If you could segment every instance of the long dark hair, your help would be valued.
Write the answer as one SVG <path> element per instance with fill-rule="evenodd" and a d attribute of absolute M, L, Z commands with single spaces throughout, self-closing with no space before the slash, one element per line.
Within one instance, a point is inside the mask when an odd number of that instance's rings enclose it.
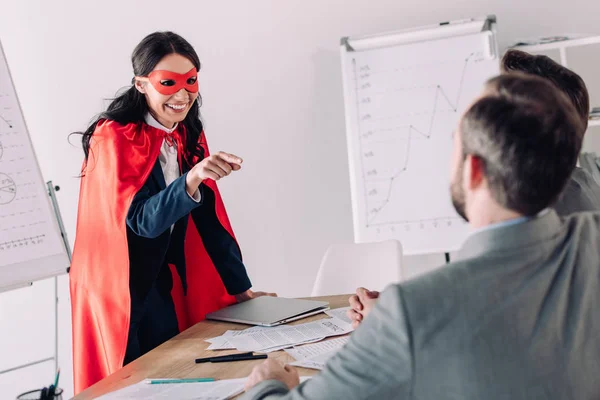
<path fill-rule="evenodd" d="M 131 58 L 134 76 L 147 76 L 155 67 L 162 58 L 170 54 L 179 54 L 189 59 L 199 72 L 201 66 L 198 55 L 190 44 L 182 37 L 172 32 L 155 32 L 147 36 L 137 45 L 132 54 Z M 148 111 L 148 106 L 145 96 L 132 86 L 112 100 L 106 111 L 98 115 L 93 123 L 83 132 L 74 132 L 82 135 L 82 143 L 86 164 L 88 159 L 92 137 L 98 123 L 103 120 L 112 120 L 122 124 L 143 122 Z M 191 167 L 195 157 L 201 159 L 205 156 L 203 150 L 197 141 L 203 129 L 202 123 L 199 117 L 199 110 L 201 99 L 199 95 L 197 100 L 192 105 L 186 117 L 182 123 L 186 129 L 186 138 L 185 161 Z"/>

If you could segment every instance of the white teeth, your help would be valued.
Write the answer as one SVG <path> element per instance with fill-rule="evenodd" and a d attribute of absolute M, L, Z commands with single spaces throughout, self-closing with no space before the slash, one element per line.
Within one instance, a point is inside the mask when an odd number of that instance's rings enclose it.
<path fill-rule="evenodd" d="M 187 106 L 187 104 L 179 105 L 167 104 L 165 105 L 175 110 L 182 110 L 186 108 Z"/>

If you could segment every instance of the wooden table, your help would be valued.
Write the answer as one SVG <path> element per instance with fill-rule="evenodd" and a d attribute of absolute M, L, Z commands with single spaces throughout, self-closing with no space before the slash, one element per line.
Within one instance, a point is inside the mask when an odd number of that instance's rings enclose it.
<path fill-rule="evenodd" d="M 211 321 L 202 321 L 186 330 L 158 347 L 75 396 L 74 400 L 92 399 L 110 392 L 133 384 L 147 378 L 188 378 L 211 377 L 217 379 L 224 379 L 243 378 L 249 375 L 253 367 L 265 360 L 252 360 L 213 364 L 209 363 L 195 364 L 196 358 L 237 353 L 236 350 L 211 351 L 206 349 L 210 344 L 205 339 L 220 336 L 226 331 L 244 329 L 250 326 L 239 324 Z M 347 306 L 349 295 L 333 296 L 310 298 L 314 300 L 328 301 L 332 309 Z M 282 350 L 268 354 L 269 358 L 273 358 L 286 363 L 294 359 Z M 324 313 L 289 323 L 293 325 L 308 322 L 327 317 Z M 315 375 L 318 371 L 309 369 L 299 368 L 300 376 Z"/>

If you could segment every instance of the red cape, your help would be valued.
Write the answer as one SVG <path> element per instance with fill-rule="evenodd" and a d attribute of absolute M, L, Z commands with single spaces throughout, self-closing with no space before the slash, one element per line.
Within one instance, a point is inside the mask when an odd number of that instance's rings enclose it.
<path fill-rule="evenodd" d="M 79 392 L 122 367 L 126 348 L 130 321 L 129 262 L 126 228 L 126 217 L 133 198 L 147 180 L 157 159 L 165 133 L 144 123 L 121 125 L 113 121 L 101 121 L 94 132 L 89 159 L 81 180 L 76 237 L 70 274 L 70 287 L 72 307 L 75 394 Z M 182 286 L 177 273 L 173 273 L 173 295 L 180 331 L 204 319 L 206 314 L 236 302 L 233 297 L 229 295 L 211 259 L 207 253 L 193 221 L 190 216 L 186 238 L 185 251 L 186 255 L 188 288 L 187 295 L 183 297 Z M 208 180 L 203 183 L 215 192 L 216 215 L 223 227 L 235 238 L 215 181 Z M 205 155 L 209 154 L 203 132 L 200 139 Z"/>

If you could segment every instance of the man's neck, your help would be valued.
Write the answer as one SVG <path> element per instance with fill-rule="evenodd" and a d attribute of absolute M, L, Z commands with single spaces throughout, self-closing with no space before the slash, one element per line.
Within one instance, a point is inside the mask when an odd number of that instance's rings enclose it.
<path fill-rule="evenodd" d="M 494 202 L 489 202 L 485 204 L 474 205 L 469 213 L 469 223 L 472 228 L 476 229 L 480 229 L 490 225 L 496 224 L 504 222 L 523 217 L 523 214 L 504 208 Z"/>

